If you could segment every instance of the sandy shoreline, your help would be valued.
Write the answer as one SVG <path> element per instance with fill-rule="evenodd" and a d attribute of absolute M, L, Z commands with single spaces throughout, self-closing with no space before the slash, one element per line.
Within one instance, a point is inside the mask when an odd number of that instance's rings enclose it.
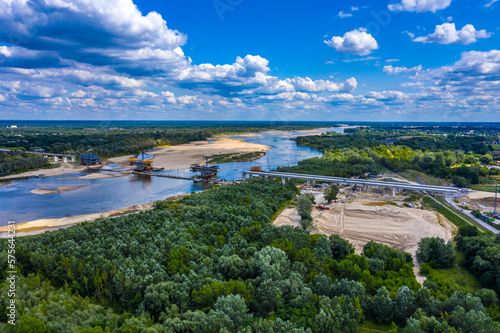
<path fill-rule="evenodd" d="M 91 222 L 101 218 L 115 217 L 147 210 L 154 208 L 155 201 L 150 203 L 140 204 L 122 208 L 101 212 L 59 218 L 47 219 L 38 219 L 33 221 L 16 224 L 16 236 L 24 236 L 40 234 L 44 232 L 53 230 L 61 227 L 65 227 L 84 222 Z M 0 238 L 6 238 L 8 235 L 8 227 L 3 225 L 0 229 Z M 164 200 L 173 201 L 178 200 L 190 194 L 189 193 L 179 195 L 167 198 Z"/>
<path fill-rule="evenodd" d="M 240 153 L 267 151 L 270 147 L 266 145 L 247 142 L 242 139 L 235 139 L 224 136 L 220 136 L 213 139 L 216 141 L 198 141 L 180 145 L 157 148 L 155 151 L 147 152 L 154 155 L 153 165 L 156 167 L 162 167 L 166 170 L 187 169 L 192 164 L 205 162 L 204 156 L 208 156 L 217 154 Z M 122 165 L 126 164 L 128 159 L 136 155 L 128 155 L 107 159 L 108 162 Z"/>
<path fill-rule="evenodd" d="M 18 174 L 0 177 L 0 179 L 12 179 L 30 177 L 41 175 L 45 177 L 57 176 L 62 175 L 80 172 L 84 170 L 86 166 L 66 164 L 64 164 L 56 168 L 46 169 L 41 169 L 22 173 Z"/>

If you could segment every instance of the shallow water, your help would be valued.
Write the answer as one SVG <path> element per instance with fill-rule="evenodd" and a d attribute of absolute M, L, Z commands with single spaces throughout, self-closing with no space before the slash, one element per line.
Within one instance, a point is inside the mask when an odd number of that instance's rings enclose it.
<path fill-rule="evenodd" d="M 106 211 L 156 201 L 180 194 L 199 191 L 203 189 L 203 185 L 195 184 L 191 181 L 138 175 L 90 180 L 74 179 L 66 179 L 86 175 L 86 173 L 80 172 L 66 175 L 38 179 L 34 177 L 27 179 L 15 180 L 6 185 L 0 187 L 0 225 L 7 225 L 7 221 L 25 222 L 43 218 L 58 218 L 70 215 L 79 215 Z M 298 161 L 313 157 L 321 156 L 320 152 L 307 147 L 298 146 L 291 138 L 301 135 L 308 134 L 303 132 L 288 132 L 276 133 L 261 133 L 250 137 L 234 135 L 233 138 L 241 138 L 249 142 L 265 144 L 271 147 L 261 159 L 245 162 L 224 163 L 220 165 L 219 177 L 228 180 L 242 179 L 242 171 L 248 171 L 251 166 L 261 166 L 264 170 L 273 169 L 280 166 L 296 165 Z M 45 195 L 31 194 L 31 190 L 39 188 L 54 188 L 74 185 L 89 185 L 68 192 Z M 187 170 L 174 170 L 172 171 L 163 171 L 164 174 L 171 174 L 190 177 L 195 174 Z M 332 131 L 343 133 L 342 127 L 323 131 Z"/>

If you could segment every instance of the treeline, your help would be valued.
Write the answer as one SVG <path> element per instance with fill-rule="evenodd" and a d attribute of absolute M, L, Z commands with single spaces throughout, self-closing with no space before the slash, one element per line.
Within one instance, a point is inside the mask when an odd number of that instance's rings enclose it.
<path fill-rule="evenodd" d="M 482 136 L 467 137 L 450 134 L 446 136 L 431 136 L 433 137 L 424 136 L 398 140 L 396 144 L 407 146 L 415 150 L 430 151 L 457 150 L 461 150 L 465 152 L 471 152 L 475 154 L 485 155 L 486 154 L 493 150 L 493 148 L 482 143 L 479 141 L 489 141 L 493 138 L 489 138 Z"/>
<path fill-rule="evenodd" d="M 480 183 L 486 178 L 499 173 L 499 169 L 489 169 L 481 165 L 491 163 L 492 159 L 488 146 L 479 142 L 485 137 L 460 137 L 452 135 L 445 137 L 419 137 L 397 140 L 392 144 L 385 144 L 386 131 L 378 132 L 374 130 L 359 130 L 345 135 L 334 134 L 315 136 L 297 137 L 297 144 L 308 146 L 326 153 L 323 157 L 301 161 L 298 166 L 281 169 L 288 171 L 345 177 L 360 176 L 365 172 L 376 173 L 385 168 L 395 172 L 414 170 L 452 181 L 459 187 L 467 187 L 471 185 Z"/>
<path fill-rule="evenodd" d="M 328 176 L 333 176 L 351 178 L 349 177 L 360 176 L 367 172 L 375 175 L 382 171 L 382 167 L 377 163 L 375 159 L 368 155 L 364 150 L 352 149 L 337 149 L 339 150 L 327 151 L 321 158 L 312 158 L 300 161 L 296 166 L 288 167 L 278 167 L 276 171 L 310 174 L 314 174 Z"/>
<path fill-rule="evenodd" d="M 106 123 L 82 122 L 49 122 L 45 123 L 35 123 L 14 129 L 6 128 L 0 129 L 0 146 L 30 150 L 34 148 L 41 148 L 50 153 L 71 154 L 79 155 L 84 153 L 89 149 L 93 149 L 94 153 L 104 157 L 109 157 L 118 155 L 138 153 L 143 150 L 149 149 L 159 145 L 168 145 L 181 144 L 195 141 L 204 140 L 216 134 L 227 133 L 259 132 L 269 130 L 295 130 L 310 129 L 331 124 L 323 123 L 311 123 L 231 122 L 153 122 L 149 123 L 137 122 L 110 122 Z"/>
<path fill-rule="evenodd" d="M 34 170 L 46 167 L 50 167 L 50 163 L 46 160 L 40 155 L 36 154 L 28 154 L 21 152 L 17 151 L 9 154 L 0 152 L 0 176 L 2 176 Z"/>
<path fill-rule="evenodd" d="M 486 235 L 480 235 L 476 228 L 464 228 L 456 236 L 458 249 L 464 254 L 464 265 L 476 276 L 477 276 L 482 284 L 487 287 L 493 289 L 500 294 L 500 236 L 493 238 Z"/>
<path fill-rule="evenodd" d="M 488 315 L 481 298 L 460 292 L 450 296 L 448 300 L 437 299 L 435 291 L 418 285 L 413 272 L 413 260 L 411 255 L 374 242 L 367 243 L 360 255 L 354 254 L 354 247 L 339 236 L 311 235 L 301 228 L 273 226 L 270 219 L 297 194 L 294 184 L 282 185 L 272 180 L 254 179 L 247 183 L 211 189 L 175 202 L 158 202 L 154 210 L 111 219 L 100 220 L 34 236 L 16 238 L 16 256 L 19 273 L 17 306 L 20 317 L 16 332 L 275 332 L 358 332 L 360 324 L 365 320 L 398 325 L 407 332 L 496 332 L 500 327 Z M 6 322 L 8 301 L 6 284 L 7 266 L 7 242 L 3 238 L 0 242 L 0 268 L 2 272 L 0 311 L 0 331 L 13 333 L 14 329 Z"/>

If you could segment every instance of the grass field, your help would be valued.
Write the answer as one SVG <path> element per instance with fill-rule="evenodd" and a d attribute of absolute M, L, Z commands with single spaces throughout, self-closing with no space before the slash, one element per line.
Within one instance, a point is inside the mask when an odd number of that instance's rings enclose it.
<path fill-rule="evenodd" d="M 391 330 L 391 324 L 388 324 L 380 323 L 370 320 L 366 320 L 361 323 L 359 327 L 359 331 L 360 333 L 381 332 L 387 332 Z"/>
<path fill-rule="evenodd" d="M 443 181 L 440 179 L 415 170 L 405 170 L 407 171 L 400 172 L 399 175 L 409 180 L 413 181 L 417 181 L 419 180 L 424 183 L 428 185 L 432 185 L 439 186 L 443 185 Z"/>
<path fill-rule="evenodd" d="M 447 218 L 447 219 L 458 227 L 462 227 L 472 225 L 476 226 L 476 224 L 475 224 L 470 221 L 465 217 L 461 218 L 462 215 L 458 216 L 451 210 L 448 208 L 439 204 L 431 198 L 430 197 L 426 197 L 422 200 L 424 204 L 425 204 L 436 210 Z M 435 199 L 438 200 L 441 204 L 445 204 L 439 199 Z M 467 223 L 467 221 L 471 222 L 471 223 L 472 224 Z"/>
<path fill-rule="evenodd" d="M 481 285 L 477 278 L 465 269 L 461 267 L 458 263 L 463 259 L 463 255 L 459 252 L 457 252 L 457 263 L 454 267 L 447 269 L 430 269 L 425 275 L 427 279 L 426 281 L 434 283 L 439 286 L 439 293 L 438 297 L 442 299 L 446 299 L 453 293 L 460 290 L 473 293 L 481 288 Z"/>
<path fill-rule="evenodd" d="M 473 190 L 482 191 L 491 192 L 495 192 L 495 186 L 491 185 L 475 185 L 471 187 Z"/>

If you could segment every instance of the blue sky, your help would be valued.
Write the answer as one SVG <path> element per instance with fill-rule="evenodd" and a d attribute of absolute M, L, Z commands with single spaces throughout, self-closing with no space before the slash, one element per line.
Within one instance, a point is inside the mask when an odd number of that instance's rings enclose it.
<path fill-rule="evenodd" d="M 94 0 L 0 0 L 0 119 L 157 119 L 230 120 L 235 119 L 266 120 L 499 121 L 500 89 L 499 12 L 500 0 L 424 0 L 326 1 L 200 0 L 196 1 Z"/>

